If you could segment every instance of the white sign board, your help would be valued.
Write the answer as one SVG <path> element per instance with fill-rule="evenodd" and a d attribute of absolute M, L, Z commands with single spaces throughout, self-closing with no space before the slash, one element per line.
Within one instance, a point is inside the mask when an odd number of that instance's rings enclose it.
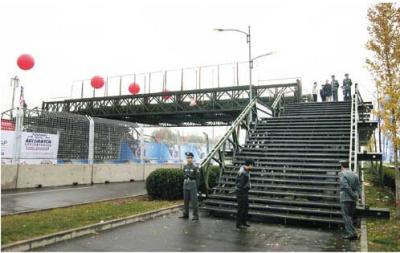
<path fill-rule="evenodd" d="M 1 158 L 4 159 L 9 159 L 13 158 L 14 147 L 15 143 L 15 131 L 10 131 L 2 130 L 1 133 Z"/>
<path fill-rule="evenodd" d="M 38 133 L 26 132 L 22 132 L 21 141 L 21 153 L 20 157 L 21 159 L 21 163 L 36 164 L 57 164 L 57 156 L 59 141 L 59 136 L 55 134 Z"/>

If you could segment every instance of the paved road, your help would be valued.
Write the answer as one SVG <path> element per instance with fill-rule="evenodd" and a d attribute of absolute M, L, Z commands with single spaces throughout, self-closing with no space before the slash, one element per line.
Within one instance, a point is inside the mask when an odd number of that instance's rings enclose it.
<path fill-rule="evenodd" d="M 129 182 L 125 183 L 120 183 L 100 184 L 81 186 L 62 187 L 28 190 L 6 191 L 2 191 L 1 196 L 1 215 L 18 212 L 35 210 L 65 206 L 86 202 L 92 202 L 104 199 L 115 198 L 136 195 L 146 194 L 145 186 L 145 182 Z"/>
<path fill-rule="evenodd" d="M 235 221 L 231 220 L 209 217 L 203 212 L 198 223 L 188 220 L 178 219 L 180 212 L 143 222 L 129 225 L 100 233 L 62 242 L 35 250 L 36 251 L 301 251 L 305 252 L 314 251 L 358 251 L 359 241 L 347 241 L 342 239 L 339 232 L 312 228 L 303 228 L 263 223 L 253 224 L 251 228 L 246 231 L 240 231 L 235 228 Z"/>

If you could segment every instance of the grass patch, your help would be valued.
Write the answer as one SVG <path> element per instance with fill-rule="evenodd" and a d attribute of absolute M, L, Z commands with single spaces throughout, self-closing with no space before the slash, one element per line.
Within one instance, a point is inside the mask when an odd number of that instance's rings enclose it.
<path fill-rule="evenodd" d="M 61 208 L 34 213 L 8 216 L 1 218 L 1 235 L 2 245 L 14 242 L 74 228 L 119 218 L 130 216 L 175 205 L 181 203 L 181 201 L 160 201 L 150 200 L 146 197 L 134 197 L 123 199 L 82 205 L 73 207 Z"/>
<path fill-rule="evenodd" d="M 384 207 L 390 209 L 390 220 L 371 219 L 367 219 L 368 241 L 368 251 L 400 251 L 400 219 L 396 219 L 395 214 L 395 196 L 393 191 L 387 187 L 382 188 L 377 184 L 371 169 L 365 169 L 364 172 L 366 204 L 372 207 Z"/>

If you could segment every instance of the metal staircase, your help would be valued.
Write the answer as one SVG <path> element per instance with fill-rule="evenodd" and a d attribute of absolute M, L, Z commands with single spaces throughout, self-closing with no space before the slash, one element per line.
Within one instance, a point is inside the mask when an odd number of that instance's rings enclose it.
<path fill-rule="evenodd" d="M 284 91 L 277 96 L 272 107 L 268 107 L 269 111 L 268 118 L 259 117 L 256 108 L 257 101 L 253 101 L 241 115 L 241 119 L 251 112 L 255 114 L 254 121 L 246 124 L 247 136 L 244 145 L 235 142 L 232 163 L 225 164 L 221 155 L 216 160 L 216 153 L 223 154 L 229 135 L 234 134 L 239 121 L 235 122 L 213 151 L 208 156 L 200 167 L 206 171 L 211 160 L 217 161 L 221 168 L 220 176 L 218 184 L 204 202 L 202 208 L 218 215 L 236 215 L 235 179 L 237 172 L 246 158 L 254 158 L 255 164 L 251 172 L 251 189 L 249 193 L 249 214 L 251 218 L 265 220 L 288 223 L 303 223 L 335 225 L 339 225 L 343 223 L 340 210 L 339 195 L 339 184 L 340 160 L 349 159 L 352 165 L 351 169 L 361 175 L 358 164 L 360 160 L 376 159 L 376 153 L 360 153 L 360 145 L 364 145 L 370 137 L 373 130 L 376 126 L 375 122 L 369 121 L 372 104 L 362 100 L 356 84 L 354 93 L 350 102 L 296 103 L 287 104 L 283 103 Z"/>

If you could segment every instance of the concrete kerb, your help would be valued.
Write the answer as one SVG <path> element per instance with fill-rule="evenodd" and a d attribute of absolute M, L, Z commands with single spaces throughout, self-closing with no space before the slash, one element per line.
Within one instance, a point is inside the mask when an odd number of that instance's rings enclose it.
<path fill-rule="evenodd" d="M 153 211 L 150 211 L 142 214 L 134 215 L 122 218 L 99 223 L 81 227 L 63 231 L 43 236 L 17 242 L 5 245 L 1 247 L 1 251 L 26 251 L 63 241 L 68 240 L 90 234 L 93 234 L 102 231 L 115 228 L 121 226 L 143 221 L 164 215 L 165 215 L 179 211 L 182 208 L 183 204 L 179 204 L 173 206 Z"/>
<path fill-rule="evenodd" d="M 368 252 L 368 247 L 367 228 L 367 223 L 365 218 L 361 218 L 361 223 L 360 228 L 361 232 L 360 239 L 360 251 L 363 252 Z M 362 197 L 361 195 L 362 204 L 366 205 L 365 204 L 365 195 L 364 178 L 364 174 L 362 171 Z"/>

